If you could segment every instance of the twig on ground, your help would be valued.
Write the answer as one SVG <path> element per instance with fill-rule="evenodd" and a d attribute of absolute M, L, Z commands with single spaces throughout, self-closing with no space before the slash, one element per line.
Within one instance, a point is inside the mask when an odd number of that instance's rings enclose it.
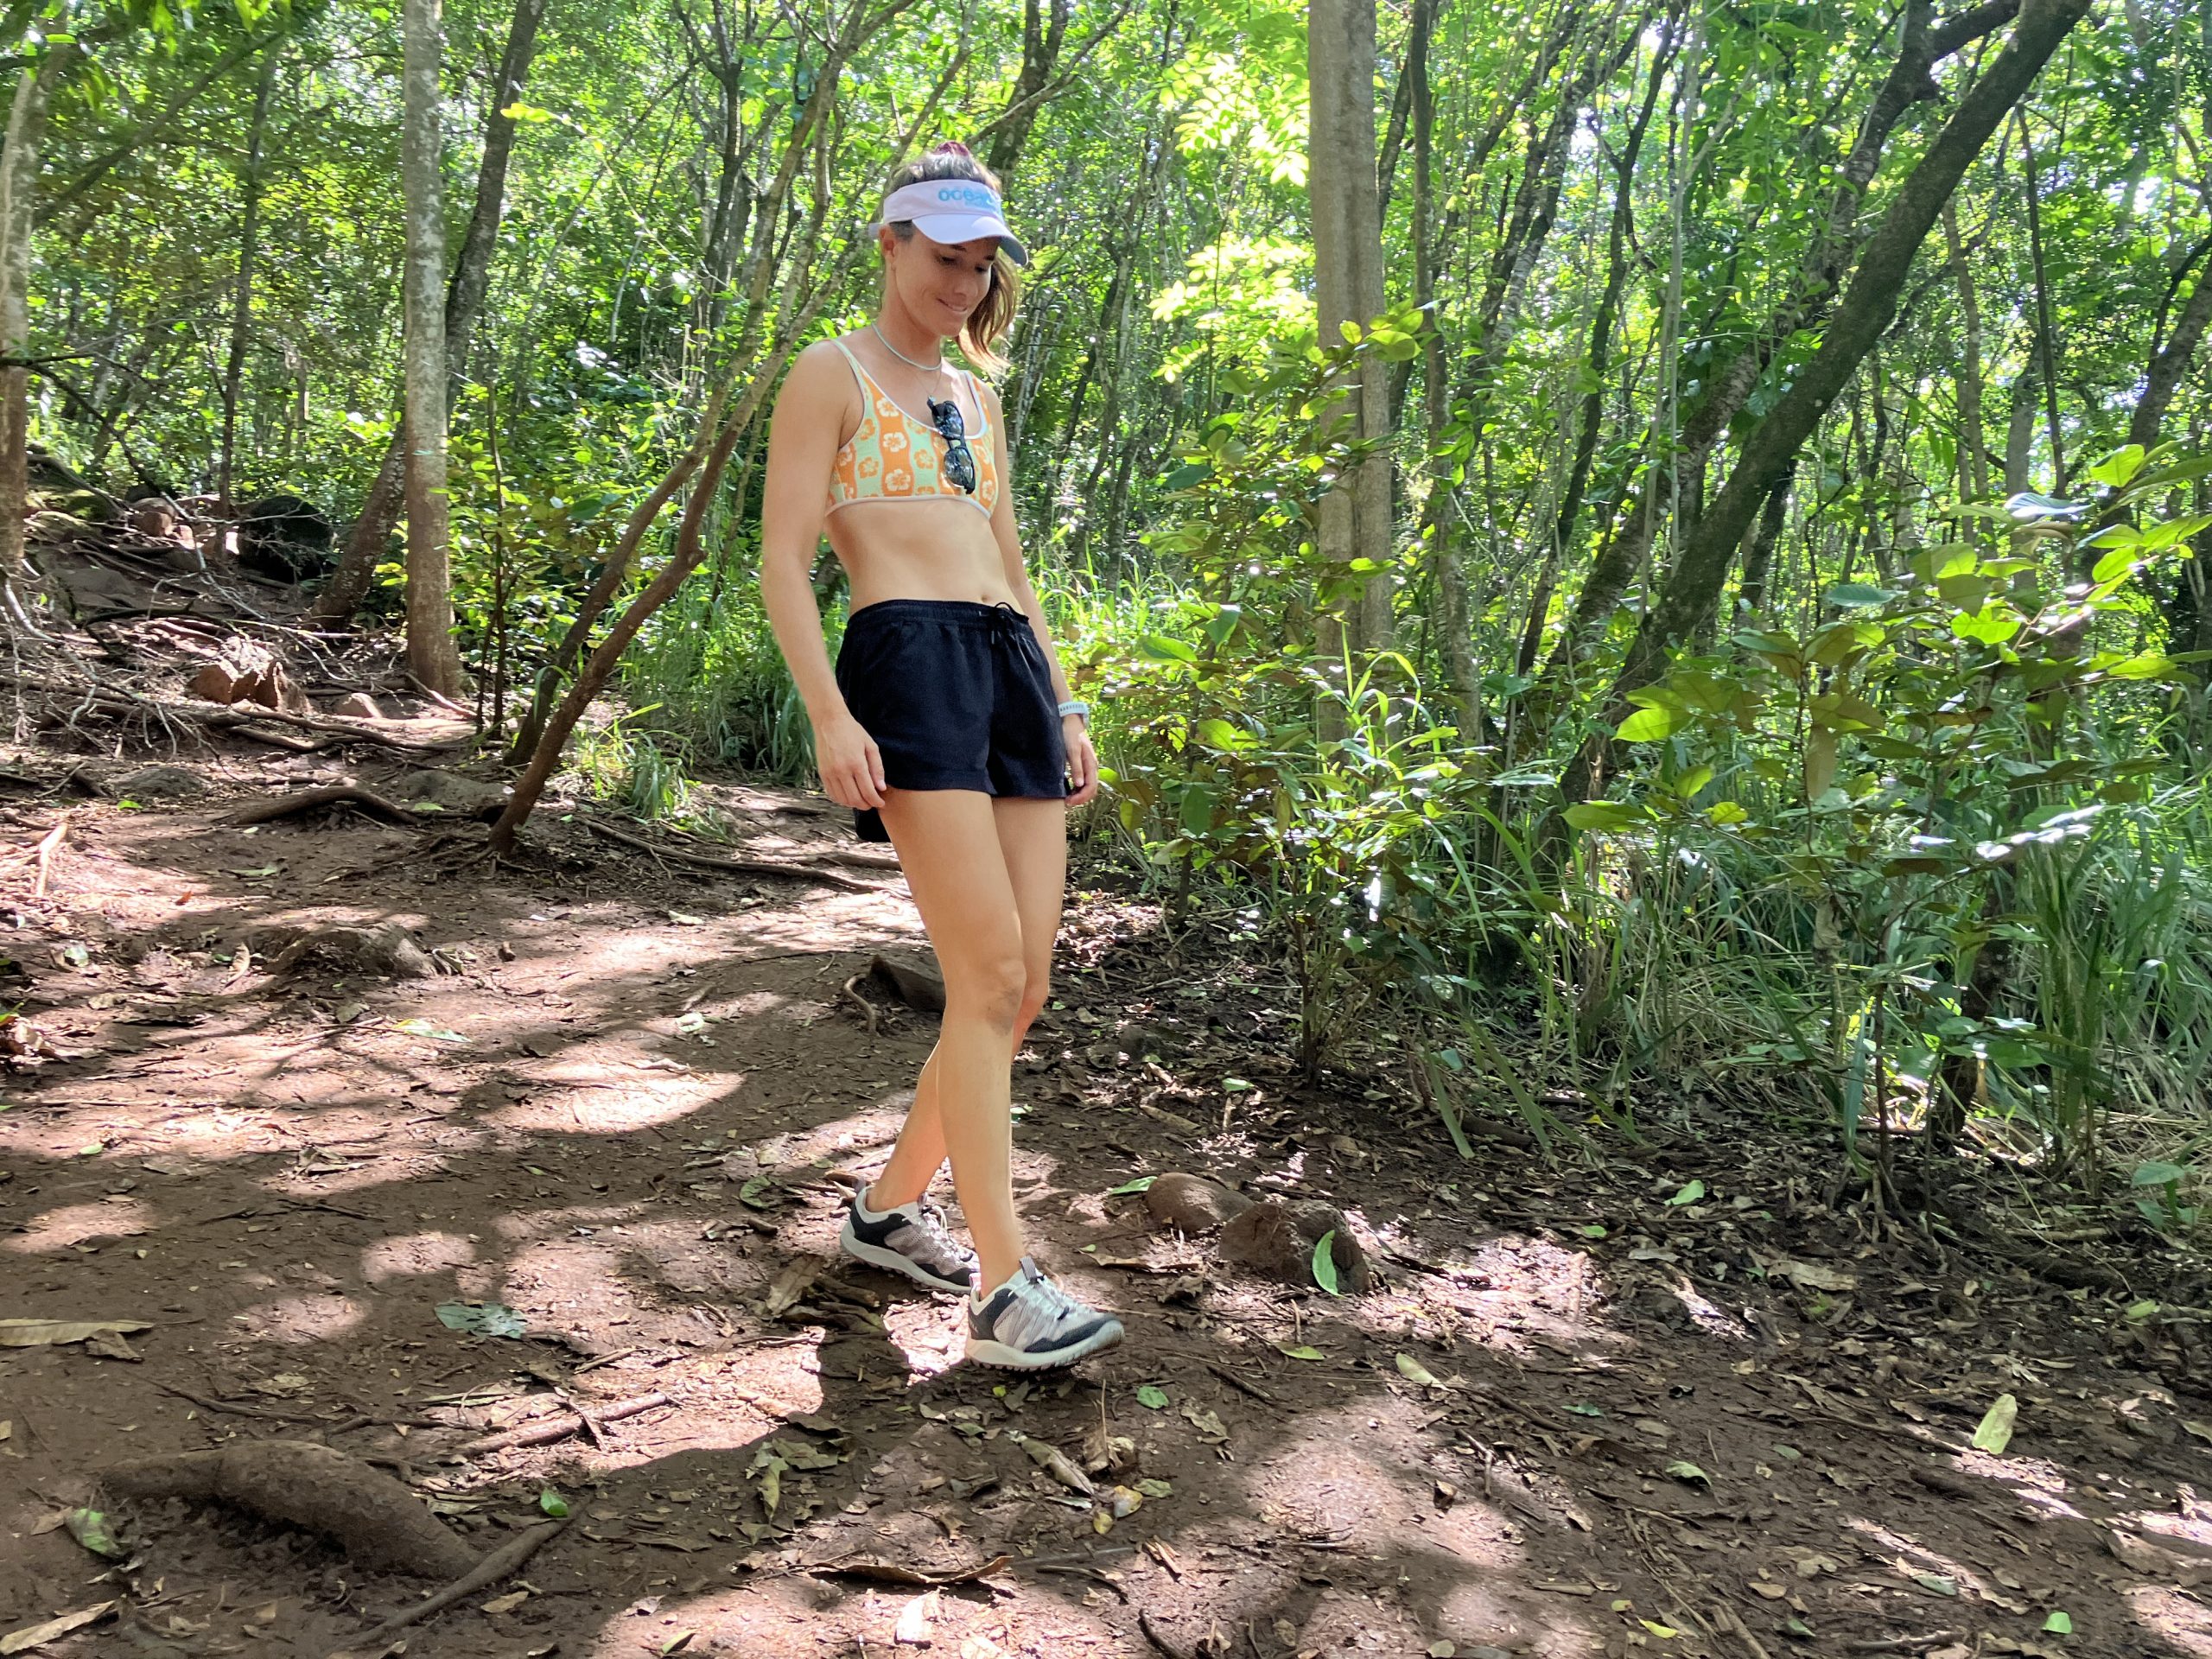
<path fill-rule="evenodd" d="M 550 1444 L 601 1424 L 623 1420 L 672 1402 L 665 1393 L 654 1393 L 614 1402 L 603 1408 L 594 1408 L 588 1414 L 572 1407 L 573 1414 L 553 1418 L 499 1432 L 464 1444 L 449 1455 L 455 1459 L 473 1458 L 517 1447 Z"/>
<path fill-rule="evenodd" d="M 474 1569 L 416 1605 L 384 1622 L 348 1648 L 333 1653 L 329 1659 L 354 1659 L 354 1656 L 377 1653 L 401 1632 L 518 1571 L 542 1547 L 566 1529 L 582 1511 L 579 1508 L 567 1519 L 538 1525 L 523 1533 L 491 1554 Z"/>
<path fill-rule="evenodd" d="M 69 812 L 65 809 L 53 827 L 41 841 L 35 850 L 37 867 L 33 897 L 42 899 L 46 893 L 53 856 L 65 839 L 69 826 Z"/>
<path fill-rule="evenodd" d="M 1717 1623 L 1738 1637 L 1744 1644 L 1754 1659 L 1772 1659 L 1770 1652 L 1748 1628 L 1734 1608 L 1726 1602 L 1715 1604 L 1714 1613 Z"/>
<path fill-rule="evenodd" d="M 868 1035 L 872 1038 L 878 1034 L 879 1024 L 879 1011 L 875 1005 L 860 995 L 856 988 L 862 979 L 868 976 L 866 973 L 855 975 L 844 982 L 841 988 L 841 995 L 850 1000 L 860 1007 L 866 1020 Z"/>
<path fill-rule="evenodd" d="M 1170 1641 L 1154 1624 L 1148 1612 L 1141 1609 L 1138 1617 L 1140 1630 L 1148 1642 L 1166 1659 L 1190 1659 L 1185 1650 Z"/>

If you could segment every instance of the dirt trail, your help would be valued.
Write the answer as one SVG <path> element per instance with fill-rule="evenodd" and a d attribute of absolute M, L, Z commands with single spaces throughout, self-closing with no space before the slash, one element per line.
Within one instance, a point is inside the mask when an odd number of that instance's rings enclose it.
<path fill-rule="evenodd" d="M 900 1629 L 947 1656 L 1683 1655 L 2212 1655 L 2212 1517 L 2206 1404 L 2171 1351 L 2129 1338 L 2107 1298 L 2086 1296 L 1821 1206 L 1817 1179 L 1779 1136 L 1705 1146 L 1676 1133 L 1586 1169 L 1489 1138 L 1463 1163 L 1388 1072 L 1318 1091 L 1289 1082 L 1290 989 L 1212 935 L 1170 943 L 1146 906 L 1087 890 L 1072 902 L 1054 1008 L 1016 1066 L 1018 1195 L 1048 1264 L 1128 1322 L 1127 1347 L 1067 1376 L 1024 1382 L 961 1366 L 954 1307 L 832 1258 L 842 1184 L 882 1155 L 935 1027 L 867 986 L 878 1030 L 844 987 L 879 949 L 919 949 L 918 923 L 894 874 L 868 891 L 689 871 L 557 826 L 543 873 L 486 874 L 461 842 L 359 817 L 226 828 L 223 812 L 274 787 L 333 782 L 332 762 L 232 766 L 214 795 L 179 804 L 76 804 L 39 899 L 29 858 L 0 867 L 23 1011 L 58 1052 L 11 1080 L 0 1116 L 0 1317 L 145 1321 L 123 1340 L 0 1351 L 0 1634 L 111 1599 L 109 1618 L 35 1649 L 51 1655 L 329 1654 L 423 1593 L 422 1582 L 365 1574 L 331 1545 L 220 1508 L 110 1503 L 122 1559 L 102 1562 L 56 1523 L 112 1461 L 283 1435 L 378 1460 L 482 1549 L 537 1522 L 550 1489 L 576 1517 L 523 1572 L 417 1627 L 404 1651 L 424 1656 L 891 1655 Z M 1177 1167 L 1338 1205 L 1374 1247 L 1382 1281 L 1360 1298 L 1287 1289 L 1217 1266 L 1207 1243 L 1160 1232 L 1122 1183 Z M 442 971 L 386 980 L 237 948 L 255 928 L 328 923 L 409 928 Z M 835 846 L 842 815 L 804 798 L 726 790 L 764 858 Z M 1005 1556 L 992 1572 L 936 1590 L 809 1570 L 858 1558 L 947 1575 Z M 64 803 L 18 794 L 0 813 L 0 841 L 33 849 Z M 2007 1456 L 1964 1450 L 1985 1409 L 2009 1391 L 2021 1416 Z M 467 1441 L 576 1419 L 580 1434 L 461 1457 Z M 1051 1474 L 1046 1451 L 1098 1465 L 1096 1500 Z M 448 1327 L 463 1322 L 518 1317 L 518 1337 Z"/>

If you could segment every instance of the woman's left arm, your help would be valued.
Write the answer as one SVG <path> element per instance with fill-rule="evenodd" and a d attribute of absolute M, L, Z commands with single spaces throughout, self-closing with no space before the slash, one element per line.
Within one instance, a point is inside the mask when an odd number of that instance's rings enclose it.
<path fill-rule="evenodd" d="M 991 519 L 1009 586 L 1017 603 L 1027 613 L 1047 661 L 1056 702 L 1066 702 L 1073 698 L 1039 601 L 1028 576 L 1015 521 L 1011 486 L 1012 472 L 1002 406 L 996 391 L 978 380 L 975 383 L 988 405 L 1000 493 Z M 1094 798 L 1098 788 L 1098 762 L 1084 715 L 1069 714 L 1061 718 L 1071 789 L 1069 804 L 1080 804 Z"/>

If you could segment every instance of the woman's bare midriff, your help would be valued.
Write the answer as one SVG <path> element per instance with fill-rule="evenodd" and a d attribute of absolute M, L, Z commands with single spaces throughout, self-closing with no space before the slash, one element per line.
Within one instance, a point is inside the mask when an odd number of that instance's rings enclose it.
<path fill-rule="evenodd" d="M 988 604 L 1016 602 L 1007 581 L 1001 549 L 988 519 L 969 503 L 950 499 L 925 501 L 863 499 L 828 516 L 827 532 L 832 547 L 849 575 L 852 609 L 893 599 L 969 601 Z"/>

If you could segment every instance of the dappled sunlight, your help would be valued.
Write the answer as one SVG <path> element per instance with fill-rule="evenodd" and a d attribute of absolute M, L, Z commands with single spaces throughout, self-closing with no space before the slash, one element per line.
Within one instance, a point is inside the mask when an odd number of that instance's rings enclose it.
<path fill-rule="evenodd" d="M 681 1122 L 728 1091 L 735 1080 L 723 1075 L 642 1075 L 617 1083 L 593 1079 L 605 1068 L 578 1063 L 569 1076 L 536 1077 L 530 1095 L 484 1118 L 487 1126 L 518 1133 L 600 1135 L 662 1127 Z"/>
<path fill-rule="evenodd" d="M 397 1278 L 439 1274 L 474 1264 L 479 1253 L 476 1239 L 442 1231 L 428 1231 L 413 1235 L 381 1240 L 366 1247 L 362 1255 L 362 1275 L 369 1284 L 378 1285 Z"/>
<path fill-rule="evenodd" d="M 54 1254 L 98 1239 L 136 1236 L 155 1229 L 152 1210 L 144 1203 L 133 1198 L 112 1198 L 100 1202 L 65 1205 L 23 1221 L 16 1235 L 5 1240 L 6 1249 L 27 1255 Z"/>
<path fill-rule="evenodd" d="M 365 1324 L 370 1308 L 353 1297 L 333 1292 L 322 1295 L 282 1298 L 251 1307 L 230 1316 L 233 1335 L 289 1348 L 339 1341 Z"/>

